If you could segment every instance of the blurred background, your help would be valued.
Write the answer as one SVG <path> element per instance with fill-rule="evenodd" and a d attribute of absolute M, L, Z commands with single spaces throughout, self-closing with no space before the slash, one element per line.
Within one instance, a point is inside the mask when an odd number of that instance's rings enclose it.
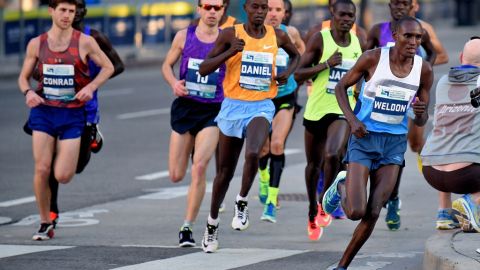
<path fill-rule="evenodd" d="M 87 0 L 88 13 L 85 20 L 86 24 L 106 34 L 127 62 L 141 57 L 146 58 L 158 57 L 165 53 L 173 37 L 178 30 L 186 27 L 194 17 L 196 0 L 185 1 L 151 0 Z M 49 29 L 51 22 L 47 10 L 48 0 L 0 0 L 0 61 L 21 63 L 25 47 L 30 39 Z M 456 27 L 476 25 L 480 20 L 480 0 L 419 0 L 421 9 L 417 16 L 435 25 L 447 24 Z M 327 0 L 292 0 L 294 10 L 291 23 L 304 33 L 313 25 L 327 17 Z M 357 4 L 358 16 L 358 23 L 368 30 L 370 26 L 377 22 L 389 20 L 390 16 L 388 5 L 389 0 L 353 0 Z M 242 6 L 245 0 L 231 1 L 229 13 L 242 21 L 246 21 Z"/>

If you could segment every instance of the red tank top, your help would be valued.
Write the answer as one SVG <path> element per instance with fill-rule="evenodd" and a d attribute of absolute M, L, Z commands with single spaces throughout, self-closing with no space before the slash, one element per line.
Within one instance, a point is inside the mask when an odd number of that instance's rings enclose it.
<path fill-rule="evenodd" d="M 71 40 L 67 50 L 60 52 L 55 52 L 50 50 L 48 46 L 48 33 L 43 33 L 40 37 L 39 57 L 37 66 L 40 76 L 39 84 L 37 89 L 46 101 L 45 105 L 57 107 L 77 108 L 84 106 L 84 103 L 74 98 L 75 94 L 78 92 L 91 81 L 89 74 L 88 64 L 82 62 L 79 52 L 79 42 L 81 31 L 73 30 Z"/>

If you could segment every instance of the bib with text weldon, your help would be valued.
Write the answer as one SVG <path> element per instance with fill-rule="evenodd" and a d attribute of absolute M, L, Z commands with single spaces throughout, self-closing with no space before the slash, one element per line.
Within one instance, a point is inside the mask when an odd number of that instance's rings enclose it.
<path fill-rule="evenodd" d="M 286 71 L 287 70 L 289 57 L 287 53 L 282 49 L 279 49 L 276 58 L 276 69 L 275 74 L 280 74 Z M 283 91 L 286 87 L 286 84 L 278 86 L 278 90 L 279 92 Z"/>
<path fill-rule="evenodd" d="M 45 98 L 50 100 L 71 101 L 75 99 L 75 85 L 74 76 L 75 74 L 73 65 L 61 64 L 43 64 L 43 89 Z"/>
<path fill-rule="evenodd" d="M 273 54 L 271 53 L 248 51 L 244 51 L 242 54 L 242 58 L 240 76 L 239 84 L 242 88 L 250 90 L 261 91 L 269 91 L 272 78 L 273 60 Z"/>
<path fill-rule="evenodd" d="M 416 91 L 399 87 L 378 85 L 376 89 L 376 94 L 375 98 L 373 102 L 373 106 L 371 115 L 371 119 L 379 122 L 391 124 L 398 124 L 402 122 L 409 107 L 412 100 L 416 93 Z"/>
<path fill-rule="evenodd" d="M 329 76 L 326 88 L 326 92 L 329 94 L 335 94 L 335 88 L 337 84 L 343 77 L 353 66 L 355 63 L 355 61 L 344 59 L 343 58 L 341 66 L 340 64 L 334 67 L 330 67 Z M 353 88 L 349 87 L 347 91 L 348 96 L 352 96 L 353 94 Z"/>
<path fill-rule="evenodd" d="M 204 98 L 211 99 L 215 98 L 215 95 L 217 87 L 217 83 L 219 76 L 219 69 L 206 76 L 201 76 L 199 73 L 199 67 L 203 60 L 193 58 L 189 58 L 188 63 L 188 67 L 186 77 L 186 88 L 189 96 L 196 96 Z"/>

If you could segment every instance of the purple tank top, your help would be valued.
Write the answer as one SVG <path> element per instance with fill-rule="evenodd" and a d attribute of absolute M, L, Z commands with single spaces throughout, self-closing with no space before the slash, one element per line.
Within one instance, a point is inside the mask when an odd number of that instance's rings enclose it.
<path fill-rule="evenodd" d="M 218 70 L 204 77 L 200 76 L 198 72 L 199 66 L 213 47 L 215 43 L 205 43 L 199 40 L 195 35 L 196 25 L 190 25 L 187 30 L 187 35 L 182 55 L 180 70 L 180 80 L 185 79 L 186 83 L 186 87 L 189 94 L 184 98 L 189 98 L 202 103 L 218 103 L 222 102 L 224 97 L 223 92 L 223 81 L 224 79 L 226 66 L 223 63 Z"/>
<path fill-rule="evenodd" d="M 394 43 L 395 42 L 393 38 L 392 31 L 390 26 L 390 22 L 385 22 L 380 24 L 380 30 L 379 43 L 379 47 L 385 47 L 390 42 Z"/>

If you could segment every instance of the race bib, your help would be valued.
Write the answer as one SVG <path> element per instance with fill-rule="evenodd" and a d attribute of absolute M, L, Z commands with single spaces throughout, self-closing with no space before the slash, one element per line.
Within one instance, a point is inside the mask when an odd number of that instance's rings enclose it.
<path fill-rule="evenodd" d="M 279 49 L 278 53 L 276 57 L 276 61 L 275 74 L 280 74 L 286 71 L 287 70 L 289 57 L 283 50 L 284 49 Z M 281 91 L 285 89 L 286 88 L 286 84 L 278 86 L 278 90 Z"/>
<path fill-rule="evenodd" d="M 43 64 L 43 89 L 45 98 L 50 100 L 71 101 L 75 99 L 75 84 L 74 77 L 75 73 L 73 65 L 59 64 L 51 65 L 53 64 Z"/>
<path fill-rule="evenodd" d="M 219 76 L 219 69 L 206 76 L 201 76 L 199 73 L 199 67 L 203 60 L 193 58 L 189 58 L 187 71 L 186 78 L 186 88 L 188 92 L 188 95 L 192 96 L 203 97 L 201 98 L 211 99 L 215 98 L 216 91 L 217 87 L 217 83 Z"/>
<path fill-rule="evenodd" d="M 269 91 L 272 78 L 273 62 L 273 54 L 271 53 L 248 51 L 244 51 L 242 54 L 242 58 L 240 76 L 239 84 L 242 88 L 250 90 L 261 91 Z"/>
<path fill-rule="evenodd" d="M 344 75 L 352 68 L 355 63 L 355 61 L 344 59 L 343 61 L 342 59 L 342 64 L 334 67 L 330 67 L 329 74 L 329 76 L 326 88 L 326 92 L 329 94 L 335 94 L 335 88 L 337 84 Z M 353 94 L 353 88 L 349 87 L 347 91 L 348 96 L 352 96 Z"/>
<path fill-rule="evenodd" d="M 402 122 L 404 118 L 412 100 L 417 91 L 398 87 L 393 87 L 378 85 L 376 89 L 376 94 L 375 98 L 373 102 L 373 106 L 371 115 L 371 119 L 379 122 L 391 124 L 398 124 Z"/>

